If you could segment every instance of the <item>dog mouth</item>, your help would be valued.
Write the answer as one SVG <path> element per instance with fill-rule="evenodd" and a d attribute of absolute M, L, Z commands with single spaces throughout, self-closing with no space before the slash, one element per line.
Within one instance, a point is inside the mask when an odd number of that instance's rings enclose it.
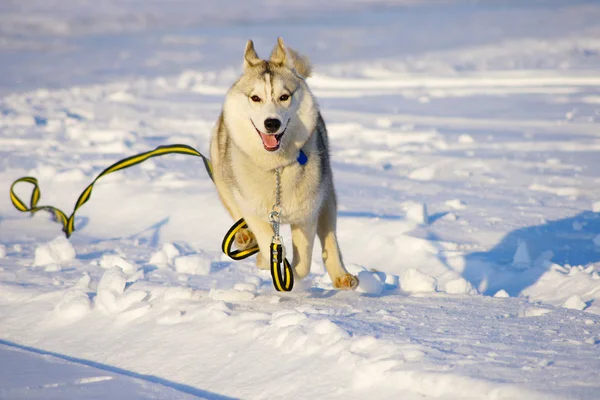
<path fill-rule="evenodd" d="M 264 147 L 267 151 L 271 152 L 275 151 L 279 149 L 281 144 L 281 140 L 286 131 L 288 123 L 286 125 L 282 132 L 278 134 L 265 134 L 260 131 L 255 125 L 251 119 L 251 122 L 262 141 Z M 289 119 L 288 122 L 289 124 Z"/>

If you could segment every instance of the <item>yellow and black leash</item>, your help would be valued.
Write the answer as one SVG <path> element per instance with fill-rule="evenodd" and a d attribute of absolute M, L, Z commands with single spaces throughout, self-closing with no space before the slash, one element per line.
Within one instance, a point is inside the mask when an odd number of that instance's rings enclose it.
<path fill-rule="evenodd" d="M 74 222 L 76 211 L 90 199 L 94 185 L 100 178 L 111 173 L 139 164 L 150 158 L 170 154 L 185 154 L 202 158 L 206 170 L 210 178 L 214 181 L 212 167 L 210 160 L 195 149 L 190 146 L 181 144 L 172 145 L 160 146 L 153 150 L 128 157 L 111 165 L 100 173 L 86 188 L 80 195 L 70 216 L 66 215 L 62 210 L 52 206 L 37 206 L 41 196 L 37 178 L 33 177 L 22 177 L 13 182 L 10 189 L 10 197 L 13 204 L 19 211 L 34 213 L 41 210 L 47 211 L 53 214 L 55 220 L 62 224 L 65 235 L 68 239 L 75 230 Z M 271 273 L 276 291 L 291 291 L 293 287 L 293 272 L 288 260 L 283 258 L 283 251 L 277 251 L 271 248 Z M 222 243 L 222 249 L 224 253 L 234 260 L 241 260 L 259 252 L 258 246 L 242 250 L 232 250 L 235 235 L 240 229 L 247 228 L 247 222 L 242 218 L 231 227 L 225 236 Z M 29 183 L 34 186 L 28 207 L 15 193 L 14 186 L 21 182 Z M 282 263 L 284 271 L 281 271 Z"/>

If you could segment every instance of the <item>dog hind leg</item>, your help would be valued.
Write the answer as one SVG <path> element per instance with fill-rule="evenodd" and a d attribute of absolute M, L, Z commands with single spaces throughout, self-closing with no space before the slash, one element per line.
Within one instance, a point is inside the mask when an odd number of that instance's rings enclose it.
<path fill-rule="evenodd" d="M 355 289 L 358 285 L 358 278 L 348 273 L 344 266 L 336 235 L 337 210 L 335 196 L 334 194 L 330 194 L 323 205 L 318 221 L 318 226 L 317 230 L 322 246 L 322 253 L 323 261 L 331 279 L 334 287 L 342 290 Z"/>

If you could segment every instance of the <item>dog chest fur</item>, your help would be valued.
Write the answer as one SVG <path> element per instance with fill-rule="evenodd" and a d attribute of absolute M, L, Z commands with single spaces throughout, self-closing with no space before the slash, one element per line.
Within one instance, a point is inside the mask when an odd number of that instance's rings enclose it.
<path fill-rule="evenodd" d="M 323 199 L 321 187 L 322 181 L 320 161 L 316 154 L 312 158 L 310 153 L 308 162 L 304 165 L 294 162 L 283 168 L 281 172 L 281 194 L 282 222 L 288 224 L 303 223 L 314 219 L 318 213 Z M 243 212 L 250 212 L 266 220 L 276 200 L 275 196 L 276 188 L 276 178 L 274 170 L 264 170 L 256 166 L 246 154 L 232 146 L 231 157 L 231 171 L 237 184 L 233 185 L 233 193 Z"/>

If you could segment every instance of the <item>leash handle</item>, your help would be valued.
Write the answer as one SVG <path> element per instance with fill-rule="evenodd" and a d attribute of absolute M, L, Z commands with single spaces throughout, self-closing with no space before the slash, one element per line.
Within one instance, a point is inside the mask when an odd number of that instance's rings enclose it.
<path fill-rule="evenodd" d="M 242 218 L 235 223 L 233 225 L 226 234 L 222 242 L 222 250 L 224 254 L 225 254 L 234 260 L 241 260 L 251 256 L 259 252 L 259 248 L 258 245 L 248 249 L 242 250 L 232 250 L 232 248 L 236 233 L 242 229 L 247 228 L 248 226 L 245 220 Z"/>
<path fill-rule="evenodd" d="M 277 291 L 291 291 L 294 284 L 294 278 L 293 271 L 287 259 L 283 257 L 283 245 L 274 241 L 270 247 L 270 270 L 274 286 Z M 282 270 L 282 263 L 283 265 L 283 273 Z"/>
<path fill-rule="evenodd" d="M 294 280 L 293 271 L 290 264 L 287 259 L 283 257 L 283 247 L 281 243 L 274 241 L 270 247 L 270 270 L 274 286 L 277 291 L 291 291 L 294 284 Z M 233 244 L 235 240 L 235 236 L 241 229 L 248 228 L 247 222 L 242 218 L 235 222 L 226 234 L 222 242 L 222 252 L 234 260 L 241 260 L 256 254 L 260 251 L 258 245 L 244 250 L 232 250 Z M 282 270 L 282 263 L 283 265 L 283 273 Z"/>

